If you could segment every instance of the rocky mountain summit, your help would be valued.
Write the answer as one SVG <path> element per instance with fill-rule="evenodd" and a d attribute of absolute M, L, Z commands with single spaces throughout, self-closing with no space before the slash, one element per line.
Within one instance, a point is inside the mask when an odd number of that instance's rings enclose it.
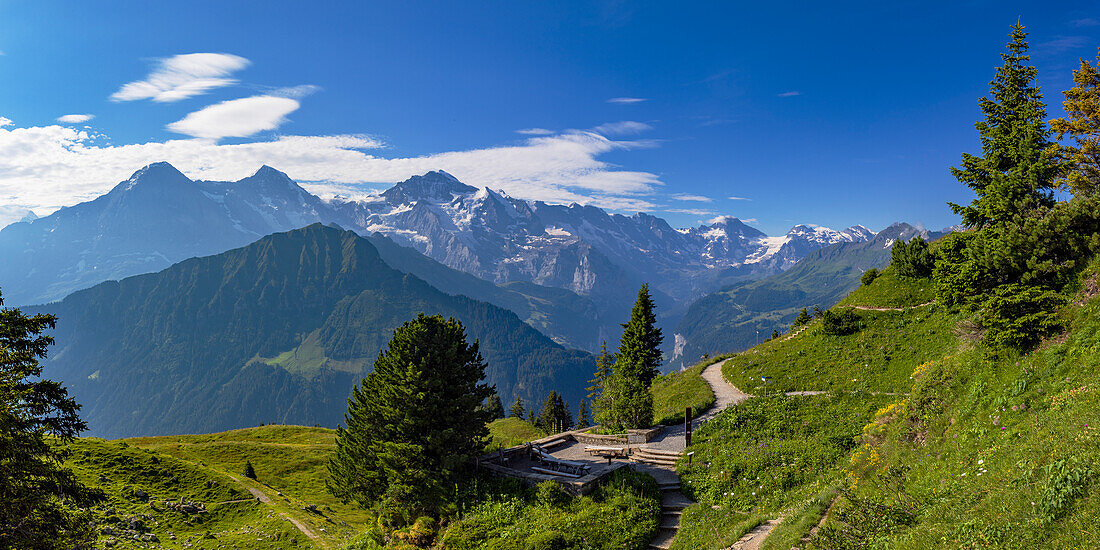
<path fill-rule="evenodd" d="M 812 251 L 840 242 L 864 242 L 875 235 L 860 225 L 840 231 L 800 224 L 782 237 L 770 237 L 732 217 L 721 217 L 694 228 L 675 229 L 661 218 L 644 213 L 627 216 L 584 205 L 557 205 L 514 198 L 502 192 L 468 186 L 442 170 L 415 176 L 363 201 L 321 200 L 277 170 L 264 166 L 251 176 L 235 182 L 192 181 L 168 163 L 148 165 L 101 197 L 34 220 L 29 217 L 0 230 L 0 283 L 9 306 L 53 301 L 99 282 L 159 270 L 185 258 L 213 254 L 250 243 L 263 236 L 315 223 L 336 224 L 365 236 L 379 232 L 450 267 L 496 283 L 523 282 L 565 289 L 585 296 L 597 296 L 611 308 L 629 302 L 640 283 L 649 282 L 664 303 L 681 305 L 733 282 L 754 279 L 783 271 Z"/>

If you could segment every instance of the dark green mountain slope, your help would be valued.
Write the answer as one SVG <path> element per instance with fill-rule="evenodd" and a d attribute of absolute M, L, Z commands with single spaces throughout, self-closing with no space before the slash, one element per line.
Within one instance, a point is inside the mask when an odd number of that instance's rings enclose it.
<path fill-rule="evenodd" d="M 73 294 L 61 302 L 33 309 L 55 313 L 61 318 L 55 334 L 58 344 L 46 366 L 46 376 L 64 381 L 84 408 L 84 414 L 94 435 L 117 436 L 216 431 L 268 422 L 333 426 L 340 422 L 351 387 L 369 370 L 374 358 L 397 326 L 419 312 L 452 316 L 465 323 L 470 339 L 478 338 L 489 367 L 487 374 L 506 402 L 518 396 L 533 403 L 555 388 L 575 403 L 594 367 L 590 354 L 561 347 L 524 323 L 512 311 L 465 297 L 445 294 L 416 277 L 387 266 L 372 243 L 348 231 L 316 224 L 299 230 L 267 236 L 250 245 L 213 256 L 189 259 L 159 272 L 101 284 Z"/>
<path fill-rule="evenodd" d="M 818 306 L 826 310 L 858 286 L 861 273 L 873 267 L 882 267 L 889 264 L 892 244 L 899 239 L 908 239 L 922 233 L 909 224 L 899 223 L 886 228 L 869 241 L 857 243 L 840 243 L 812 252 L 787 271 L 762 279 L 730 285 L 693 303 L 681 319 L 675 330 L 679 354 L 671 361 L 674 365 L 694 363 L 704 352 L 712 355 L 746 349 L 770 336 L 774 330 L 785 332 L 801 308 Z"/>

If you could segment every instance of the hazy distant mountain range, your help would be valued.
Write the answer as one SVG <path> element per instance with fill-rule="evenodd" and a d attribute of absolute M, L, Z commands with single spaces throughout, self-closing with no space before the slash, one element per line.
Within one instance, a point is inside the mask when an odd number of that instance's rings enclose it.
<path fill-rule="evenodd" d="M 696 228 L 674 229 L 661 218 L 641 213 L 631 216 L 611 214 L 593 206 L 563 206 L 515 199 L 494 191 L 467 186 L 445 172 L 433 172 L 404 181 L 368 201 L 325 201 L 307 192 L 283 173 L 265 166 L 252 176 L 236 182 L 193 181 L 165 162 L 145 167 L 101 197 L 42 217 L 14 223 L 0 230 L 0 285 L 10 306 L 47 302 L 102 281 L 160 270 L 182 259 L 216 253 L 251 242 L 262 236 L 315 223 L 334 223 L 363 235 L 381 233 L 448 266 L 496 283 L 523 281 L 599 297 L 598 305 L 628 303 L 643 280 L 673 303 L 682 304 L 732 282 L 769 275 L 788 268 L 811 251 L 840 242 L 863 242 L 874 234 L 860 225 L 840 231 L 798 224 L 782 237 L 770 237 L 731 216 Z"/>

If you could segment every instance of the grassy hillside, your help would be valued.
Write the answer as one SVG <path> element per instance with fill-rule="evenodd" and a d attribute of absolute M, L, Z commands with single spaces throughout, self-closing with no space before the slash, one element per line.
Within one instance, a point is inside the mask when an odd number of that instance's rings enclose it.
<path fill-rule="evenodd" d="M 1068 330 L 1027 354 L 1004 354 L 994 358 L 976 346 L 967 346 L 953 355 L 928 362 L 914 370 L 910 395 L 879 413 L 867 427 L 847 471 L 854 487 L 833 512 L 835 521 L 826 526 L 816 544 L 829 547 L 848 547 L 845 542 L 870 535 L 893 548 L 920 548 L 948 546 L 1080 548 L 1095 547 L 1100 539 L 1100 486 L 1095 481 L 1100 469 L 1100 442 L 1094 432 L 1100 424 L 1100 397 L 1094 385 L 1100 370 L 1097 344 L 1100 340 L 1100 300 L 1097 296 L 1098 266 L 1093 262 L 1070 306 L 1061 315 Z M 878 519 L 860 512 L 872 508 L 883 512 Z"/>
<path fill-rule="evenodd" d="M 732 358 L 724 366 L 725 375 L 735 384 L 760 396 L 759 376 L 772 376 L 769 391 L 842 390 L 833 396 L 756 398 L 725 412 L 695 435 L 693 466 L 680 465 L 686 487 L 705 505 L 684 514 L 685 548 L 720 548 L 731 543 L 728 536 L 706 536 L 710 525 L 728 526 L 712 533 L 736 532 L 765 518 L 785 517 L 766 543 L 766 548 L 929 548 L 933 547 L 1062 548 L 1095 547 L 1100 539 L 1100 483 L 1100 437 L 1093 433 L 1100 424 L 1100 392 L 1095 388 L 1100 366 L 1100 262 L 1094 261 L 1070 292 L 1068 306 L 1059 314 L 1066 330 L 1027 353 L 993 352 L 979 344 L 968 315 L 930 305 L 929 279 L 898 279 L 889 272 L 849 295 L 841 304 L 874 307 L 922 306 L 896 311 L 860 311 L 862 326 L 854 335 L 824 335 L 820 319 L 795 338 L 775 340 Z M 824 515 L 825 526 L 809 537 Z"/>
<path fill-rule="evenodd" d="M 520 418 L 509 417 L 495 420 L 488 425 L 491 440 L 487 447 L 489 449 L 507 448 L 540 438 L 546 435 L 534 425 Z"/>
<path fill-rule="evenodd" d="M 920 304 L 926 305 L 895 311 L 855 310 L 862 320 L 856 334 L 841 336 L 826 335 L 819 319 L 797 334 L 764 343 L 729 360 L 722 369 L 726 379 L 744 391 L 755 394 L 763 392 L 762 377 L 769 376 L 768 391 L 843 391 L 906 392 L 911 382 L 910 374 L 918 365 L 949 353 L 957 346 L 956 317 L 934 303 L 929 305 L 931 280 L 898 280 L 888 268 L 884 275 L 852 292 L 840 304 L 887 308 Z"/>
<path fill-rule="evenodd" d="M 316 435 L 301 428 L 283 427 L 279 434 L 268 433 L 204 436 L 185 436 L 176 441 L 109 441 L 93 438 L 79 439 L 66 446 L 72 453 L 66 464 L 84 483 L 104 489 L 109 499 L 94 509 L 100 545 L 118 548 L 148 548 L 152 542 L 166 548 L 336 548 L 354 531 L 352 521 L 362 516 L 343 509 L 336 511 L 322 505 L 316 514 L 301 509 L 304 505 L 318 503 L 316 485 L 323 482 L 314 467 L 295 475 L 279 464 L 296 455 L 301 445 L 312 446 Z M 250 456 L 259 472 L 259 483 L 242 477 L 237 457 Z M 295 450 L 278 459 L 269 451 L 283 445 Z M 180 505 L 201 504 L 207 512 L 198 512 Z M 259 502 L 252 491 L 257 491 L 271 502 Z M 284 479 L 268 472 L 279 470 Z M 299 522 L 306 532 L 298 528 L 290 519 Z M 250 447 L 253 452 L 243 452 L 242 446 Z M 207 438 L 206 442 L 189 438 Z"/>

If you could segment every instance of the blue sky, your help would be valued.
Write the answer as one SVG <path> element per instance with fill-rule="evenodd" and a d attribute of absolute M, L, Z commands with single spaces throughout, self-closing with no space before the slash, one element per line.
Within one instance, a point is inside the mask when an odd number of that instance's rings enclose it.
<path fill-rule="evenodd" d="M 749 219 L 768 234 L 781 234 L 796 222 L 840 228 L 859 223 L 877 230 L 898 219 L 937 228 L 955 223 L 944 202 L 966 202 L 970 195 L 948 173 L 963 151 L 976 152 L 977 99 L 986 93 L 1011 26 L 1019 18 L 1028 28 L 1044 94 L 1054 116 L 1079 58 L 1095 58 L 1100 41 L 1100 11 L 1093 2 L 653 3 L 421 2 L 126 2 L 0 2 L 0 224 L 19 217 L 28 207 L 40 214 L 99 195 L 148 161 L 167 160 L 194 178 L 239 179 L 265 162 L 286 172 L 320 195 L 358 196 L 429 169 L 444 168 L 471 184 L 503 189 L 513 196 L 559 202 L 588 202 L 627 213 L 645 209 L 684 227 L 721 214 Z"/>

